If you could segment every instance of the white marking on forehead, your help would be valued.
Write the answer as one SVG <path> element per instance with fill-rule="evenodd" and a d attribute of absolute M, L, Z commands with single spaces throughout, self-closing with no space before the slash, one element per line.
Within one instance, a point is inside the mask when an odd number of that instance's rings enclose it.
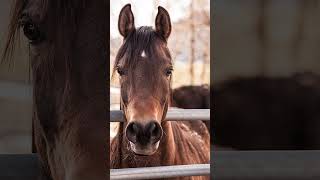
<path fill-rule="evenodd" d="M 141 54 L 141 57 L 146 57 L 145 51 L 143 50 Z"/>

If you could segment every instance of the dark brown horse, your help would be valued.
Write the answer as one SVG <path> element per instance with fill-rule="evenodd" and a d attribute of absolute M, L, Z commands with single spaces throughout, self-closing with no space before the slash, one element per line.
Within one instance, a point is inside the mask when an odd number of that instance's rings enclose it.
<path fill-rule="evenodd" d="M 173 90 L 173 99 L 172 106 L 175 107 L 186 109 L 210 109 L 210 91 L 209 87 L 206 83 L 205 85 L 195 86 L 191 85 L 187 86 L 182 86 Z M 210 121 L 204 121 L 205 124 L 209 131 L 210 131 Z"/>
<path fill-rule="evenodd" d="M 30 62 L 32 70 L 33 91 L 33 117 L 35 144 L 39 157 L 41 169 L 40 179 L 57 180 L 69 179 L 84 180 L 92 179 L 99 180 L 107 178 L 108 160 L 108 150 L 106 140 L 108 135 L 106 126 L 107 116 L 106 111 L 108 107 L 106 64 L 108 45 L 108 1 L 74 0 L 16 0 L 9 29 L 9 34 L 3 59 L 10 58 L 14 48 L 16 38 L 20 28 L 23 30 L 24 34 L 29 41 L 30 51 Z"/>
<path fill-rule="evenodd" d="M 167 112 L 171 97 L 172 60 L 167 45 L 167 41 L 171 31 L 171 24 L 168 12 L 164 8 L 159 7 L 155 22 L 155 30 L 150 27 L 140 27 L 136 29 L 134 23 L 134 17 L 129 3 L 120 11 L 118 26 L 120 33 L 124 38 L 123 43 L 118 52 L 114 66 L 120 77 L 121 91 L 121 108 L 125 115 L 126 122 L 120 125 L 118 134 L 111 143 L 111 168 L 118 168 L 156 166 L 186 164 L 209 163 L 209 134 L 204 124 L 200 121 L 203 131 L 198 133 L 193 131 L 192 127 L 188 127 L 184 123 L 164 120 Z M 193 177 L 193 179 L 209 179 L 209 177 Z"/>
<path fill-rule="evenodd" d="M 210 109 L 210 91 L 209 86 L 205 84 L 206 85 L 192 86 L 194 85 L 186 86 L 182 86 L 178 88 L 173 89 L 173 101 L 172 106 L 180 108 L 189 109 Z"/>

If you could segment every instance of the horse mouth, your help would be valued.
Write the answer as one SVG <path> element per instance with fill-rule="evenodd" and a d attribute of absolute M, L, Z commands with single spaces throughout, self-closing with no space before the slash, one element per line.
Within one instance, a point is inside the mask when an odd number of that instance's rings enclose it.
<path fill-rule="evenodd" d="M 144 146 L 139 145 L 131 142 L 128 143 L 130 143 L 130 147 L 131 149 L 136 155 L 147 156 L 153 155 L 157 150 L 159 146 L 159 142 L 161 141 L 158 141 L 158 142 Z"/>

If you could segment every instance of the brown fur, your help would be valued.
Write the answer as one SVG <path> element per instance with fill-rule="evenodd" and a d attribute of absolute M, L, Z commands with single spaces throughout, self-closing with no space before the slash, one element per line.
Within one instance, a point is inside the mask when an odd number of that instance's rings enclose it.
<path fill-rule="evenodd" d="M 119 17 L 119 29 L 120 33 L 124 38 L 124 42 L 118 52 L 115 62 L 114 71 L 117 70 L 120 75 L 121 93 L 121 108 L 125 115 L 126 122 L 119 125 L 119 132 L 111 143 L 110 157 L 111 159 L 111 168 L 148 167 L 155 166 L 191 164 L 209 163 L 210 146 L 209 139 L 209 132 L 200 120 L 198 125 L 202 127 L 203 131 L 199 134 L 194 131 L 193 127 L 188 127 L 185 123 L 179 122 L 170 122 L 164 120 L 171 100 L 171 75 L 166 74 L 172 65 L 172 60 L 167 45 L 167 40 L 171 31 L 171 25 L 169 15 L 163 8 L 159 7 L 159 11 L 156 20 L 156 29 L 154 30 L 150 27 L 141 27 L 135 30 L 134 23 L 134 19 L 130 5 L 126 5 L 121 11 Z M 128 139 L 126 132 L 127 127 L 131 122 L 145 124 L 151 121 L 156 121 L 161 124 L 163 135 L 160 140 L 159 146 L 155 153 L 150 155 L 144 156 L 138 155 L 133 151 Z M 209 177 L 200 176 L 202 177 L 183 177 L 175 179 L 209 179 Z M 139 56 L 144 50 L 146 57 Z"/>

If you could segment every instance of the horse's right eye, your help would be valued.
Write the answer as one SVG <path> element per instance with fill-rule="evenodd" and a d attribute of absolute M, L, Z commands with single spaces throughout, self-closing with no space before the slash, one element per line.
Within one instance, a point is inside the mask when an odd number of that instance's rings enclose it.
<path fill-rule="evenodd" d="M 34 44 L 37 43 L 41 42 L 43 39 L 43 35 L 38 26 L 32 22 L 30 21 L 26 21 L 28 22 L 23 23 L 23 31 L 25 36 L 29 39 L 30 43 Z"/>

